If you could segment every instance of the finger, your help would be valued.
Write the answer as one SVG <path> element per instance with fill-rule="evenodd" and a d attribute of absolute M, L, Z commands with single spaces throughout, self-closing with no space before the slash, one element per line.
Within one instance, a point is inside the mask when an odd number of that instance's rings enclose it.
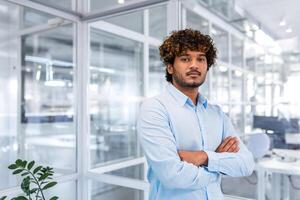
<path fill-rule="evenodd" d="M 222 142 L 217 149 L 218 150 L 222 150 L 230 140 L 232 137 L 230 136 L 228 137 L 226 137 Z"/>
<path fill-rule="evenodd" d="M 231 152 L 235 152 L 234 153 L 238 151 L 239 149 L 239 142 L 237 139 L 237 142 L 233 145 L 231 147 L 229 151 Z"/>
<path fill-rule="evenodd" d="M 235 153 L 239 151 L 239 147 L 237 147 L 231 151 L 231 153 Z"/>
<path fill-rule="evenodd" d="M 241 148 L 237 147 L 234 152 L 235 153 L 237 153 L 240 149 Z"/>
<path fill-rule="evenodd" d="M 239 147 L 238 148 L 238 143 L 233 144 L 230 148 L 229 148 L 227 152 L 234 152 L 232 153 L 236 152 Z"/>
<path fill-rule="evenodd" d="M 228 143 L 224 146 L 223 150 L 226 152 L 233 146 L 237 146 L 238 142 L 237 138 L 232 138 L 231 140 L 227 142 Z"/>
<path fill-rule="evenodd" d="M 232 138 L 228 141 L 227 142 L 223 147 L 223 150 L 226 151 L 235 143 L 235 139 L 233 138 Z"/>

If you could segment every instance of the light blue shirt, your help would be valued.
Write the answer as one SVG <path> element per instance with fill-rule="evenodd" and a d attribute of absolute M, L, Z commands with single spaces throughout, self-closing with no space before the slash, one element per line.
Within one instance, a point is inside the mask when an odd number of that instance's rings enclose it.
<path fill-rule="evenodd" d="M 169 84 L 165 93 L 147 100 L 142 105 L 138 121 L 138 131 L 139 139 L 144 150 L 149 167 L 147 176 L 150 183 L 150 200 L 220 200 L 224 198 L 220 187 L 221 173 L 233 177 L 247 176 L 251 174 L 254 168 L 254 162 L 252 154 L 248 151 L 244 144 L 240 141 L 239 145 L 240 149 L 237 153 L 216 153 L 215 150 L 227 136 L 237 136 L 238 134 L 227 115 L 221 111 L 220 107 L 209 104 L 203 96 L 199 95 L 197 106 L 193 104 L 192 100 L 177 89 L 171 84 Z M 180 160 L 177 150 L 204 150 L 208 156 L 208 167 L 198 167 L 192 164 Z"/>

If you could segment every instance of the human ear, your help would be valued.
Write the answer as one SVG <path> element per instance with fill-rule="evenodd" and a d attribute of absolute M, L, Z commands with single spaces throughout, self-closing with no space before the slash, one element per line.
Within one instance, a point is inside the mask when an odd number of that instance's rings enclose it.
<path fill-rule="evenodd" d="M 174 70 L 173 65 L 172 64 L 168 64 L 167 66 L 167 70 L 169 74 L 173 74 Z"/>

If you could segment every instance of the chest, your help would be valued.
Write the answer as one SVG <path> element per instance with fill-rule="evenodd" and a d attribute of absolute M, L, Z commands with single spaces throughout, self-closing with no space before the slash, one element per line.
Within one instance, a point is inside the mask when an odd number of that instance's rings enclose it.
<path fill-rule="evenodd" d="M 203 108 L 198 108 L 182 107 L 182 108 L 170 111 L 169 115 L 170 121 L 170 127 L 175 139 L 176 143 L 177 149 L 182 150 L 210 150 L 214 151 L 222 141 L 223 131 L 223 122 L 222 118 L 211 110 L 206 110 Z"/>

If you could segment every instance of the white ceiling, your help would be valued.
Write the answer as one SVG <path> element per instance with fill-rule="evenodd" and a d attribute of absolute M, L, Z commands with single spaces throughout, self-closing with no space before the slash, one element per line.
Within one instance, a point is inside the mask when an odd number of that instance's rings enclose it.
<path fill-rule="evenodd" d="M 236 4 L 252 16 L 257 21 L 261 24 L 262 29 L 269 34 L 276 40 L 288 39 L 298 37 L 300 36 L 300 25 L 299 21 L 300 17 L 300 0 L 235 0 Z M 283 20 L 285 20 L 286 24 L 285 26 L 280 26 L 279 23 Z M 292 32 L 287 34 L 286 30 L 287 28 L 291 28 Z"/>

